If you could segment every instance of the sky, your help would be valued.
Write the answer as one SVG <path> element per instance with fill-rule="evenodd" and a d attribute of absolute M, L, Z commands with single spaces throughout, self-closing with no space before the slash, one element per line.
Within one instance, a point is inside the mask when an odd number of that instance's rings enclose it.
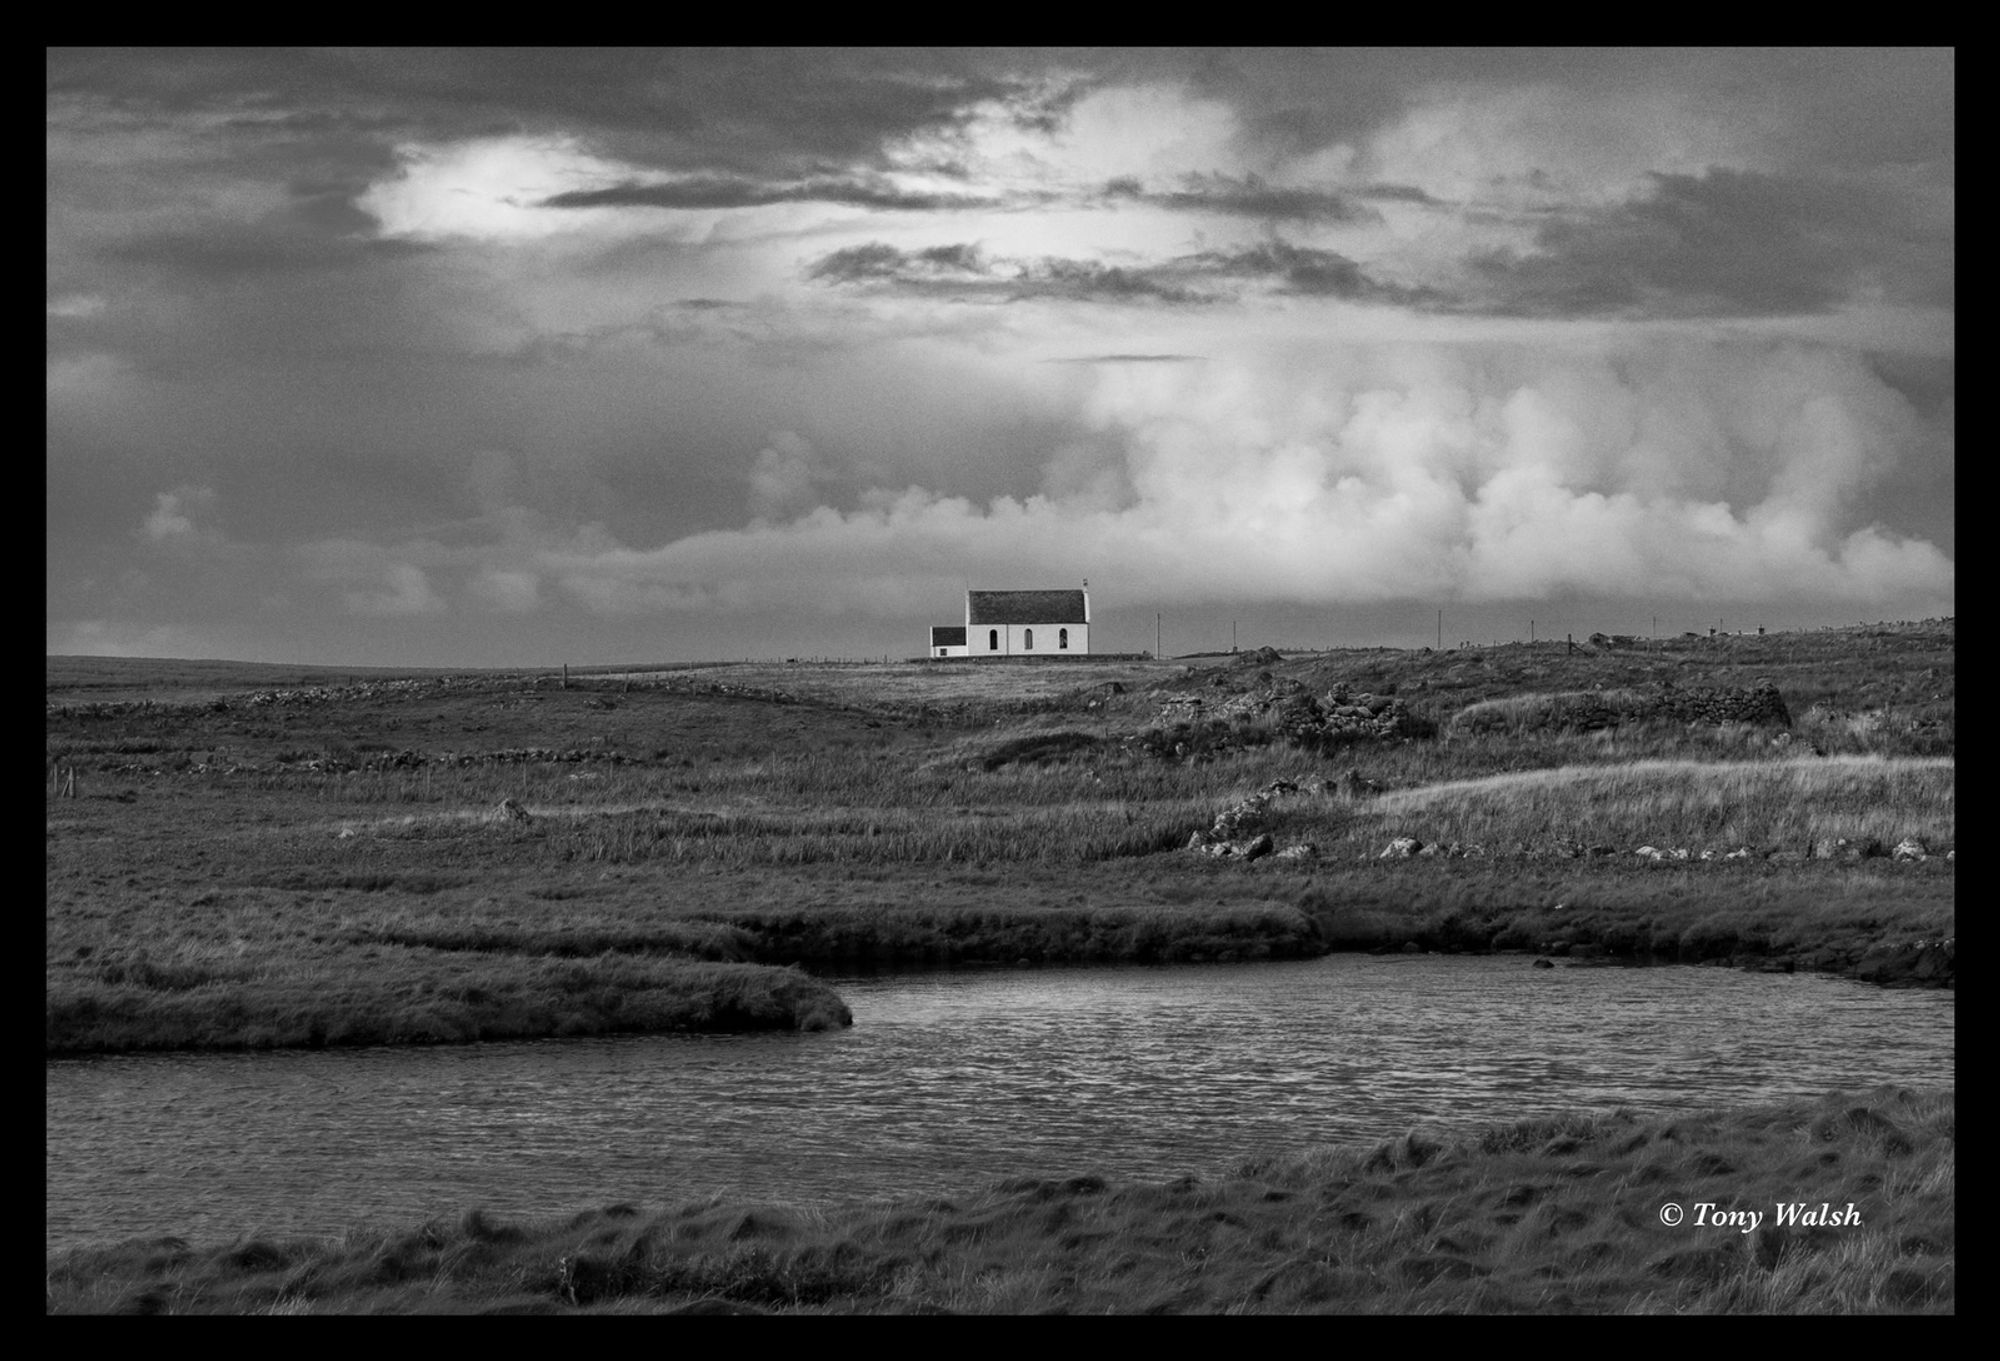
<path fill-rule="evenodd" d="M 1432 645 L 1612 633 L 1801 628 L 1955 614 L 1954 55 L 1951 50 L 123 50 L 47 53 L 47 652 L 467 668 L 922 654 L 930 625 L 963 622 L 965 590 L 1090 587 L 1093 651 Z"/>

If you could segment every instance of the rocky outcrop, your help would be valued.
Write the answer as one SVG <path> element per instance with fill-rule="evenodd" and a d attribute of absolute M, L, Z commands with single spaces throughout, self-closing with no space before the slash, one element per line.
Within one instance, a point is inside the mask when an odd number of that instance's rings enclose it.
<path fill-rule="evenodd" d="M 1344 684 L 1317 695 L 1298 682 L 1272 682 L 1264 672 L 1254 688 L 1223 697 L 1176 693 L 1163 700 L 1158 722 L 1134 738 L 1139 748 L 1162 758 L 1192 760 L 1217 752 L 1281 740 L 1308 751 L 1321 752 L 1352 743 L 1407 740 L 1432 735 L 1435 725 L 1392 696 L 1353 692 Z M 1228 677 L 1217 675 L 1210 685 L 1227 685 Z"/>
<path fill-rule="evenodd" d="M 1207 831 L 1198 830 L 1191 835 L 1186 850 L 1216 858 L 1258 859 L 1270 854 L 1291 861 L 1317 858 L 1317 849 L 1307 844 L 1293 844 L 1279 851 L 1272 836 L 1265 830 L 1270 802 L 1283 796 L 1301 793 L 1318 794 L 1325 788 L 1320 780 L 1313 778 L 1302 782 L 1284 779 L 1274 781 L 1263 789 L 1222 810 Z"/>

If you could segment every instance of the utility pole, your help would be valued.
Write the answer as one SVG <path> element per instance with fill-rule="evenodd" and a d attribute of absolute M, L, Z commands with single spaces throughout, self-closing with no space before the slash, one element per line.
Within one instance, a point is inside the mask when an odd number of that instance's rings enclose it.
<path fill-rule="evenodd" d="M 1156 645 L 1154 655 L 1156 660 L 1160 660 L 1162 656 L 1161 639 L 1161 614 L 1156 611 Z"/>
<path fill-rule="evenodd" d="M 1437 613 L 1437 650 L 1442 651 L 1442 611 L 1440 608 Z"/>

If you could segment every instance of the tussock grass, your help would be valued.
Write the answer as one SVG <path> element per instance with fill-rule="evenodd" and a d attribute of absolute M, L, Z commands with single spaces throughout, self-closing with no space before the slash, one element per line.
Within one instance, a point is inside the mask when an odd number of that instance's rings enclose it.
<path fill-rule="evenodd" d="M 775 1029 L 820 1030 L 852 1024 L 851 1012 L 830 987 L 793 969 L 607 953 L 592 958 L 532 957 L 521 963 L 416 948 L 357 951 L 364 968 L 269 968 L 234 978 L 135 975 L 116 964 L 100 970 L 97 980 L 74 972 L 59 979 L 46 998 L 45 1048 L 50 1055 L 156 1049 L 201 1049 L 428 1043 L 611 1033 Z"/>
<path fill-rule="evenodd" d="M 1651 698 L 1637 690 L 1622 688 L 1615 690 L 1514 695 L 1479 701 L 1455 713 L 1449 721 L 1450 730 L 1461 732 L 1524 734 L 1547 729 L 1561 731 L 1619 725 L 1641 719 Z"/>
<path fill-rule="evenodd" d="M 338 1240 L 248 1238 L 212 1249 L 159 1239 L 59 1253 L 46 1264 L 49 1313 L 672 1312 L 921 1313 L 1952 1313 L 1955 1309 L 1955 1094 L 1883 1088 L 1772 1107 L 1644 1119 L 1624 1112 L 1532 1121 L 1452 1138 L 1420 1130 L 1373 1147 L 1325 1147 L 1249 1162 L 1226 1174 L 1139 1185 L 1089 1175 L 1009 1180 L 949 1197 L 811 1208 L 716 1200 L 654 1211 L 624 1204 L 544 1222 L 504 1223 L 478 1210 L 404 1230 L 357 1232 Z M 1666 1203 L 1763 1214 L 1755 1230 L 1660 1222 Z M 1777 1204 L 1844 1210 L 1851 1201 L 1861 1222 L 1843 1227 L 1774 1223 Z"/>
<path fill-rule="evenodd" d="M 1918 837 L 1940 854 L 1955 844 L 1955 762 L 1946 758 L 1833 757 L 1775 762 L 1697 762 L 1685 760 L 1640 760 L 1614 765 L 1560 767 L 1439 783 L 1380 795 L 1371 806 L 1378 827 L 1395 824 L 1430 842 L 1455 840 L 1495 846 L 1563 838 L 1627 849 L 1647 841 L 1660 846 L 1810 850 L 1818 840 L 1842 837 L 1892 846 L 1905 837 Z"/>
<path fill-rule="evenodd" d="M 1956 912 L 1950 866 L 1813 863 L 1722 864 L 1629 862 L 1620 860 L 1407 861 L 1325 866 L 1310 878 L 1297 900 L 1333 949 L 1392 950 L 1409 944 L 1444 953 L 1506 951 L 1687 963 L 1729 962 L 1761 968 L 1826 971 L 1885 982 L 1950 984 Z M 1941 967 L 1928 981 L 1916 974 L 1927 947 Z"/>

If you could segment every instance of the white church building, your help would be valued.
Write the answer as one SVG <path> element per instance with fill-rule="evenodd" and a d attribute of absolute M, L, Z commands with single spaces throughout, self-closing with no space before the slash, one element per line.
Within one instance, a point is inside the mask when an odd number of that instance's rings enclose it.
<path fill-rule="evenodd" d="M 1089 655 L 1089 603 L 1086 589 L 1058 589 L 1054 590 L 967 590 L 964 626 L 932 626 L 929 658 L 969 657 L 982 658 L 1033 656 L 1055 657 Z"/>

